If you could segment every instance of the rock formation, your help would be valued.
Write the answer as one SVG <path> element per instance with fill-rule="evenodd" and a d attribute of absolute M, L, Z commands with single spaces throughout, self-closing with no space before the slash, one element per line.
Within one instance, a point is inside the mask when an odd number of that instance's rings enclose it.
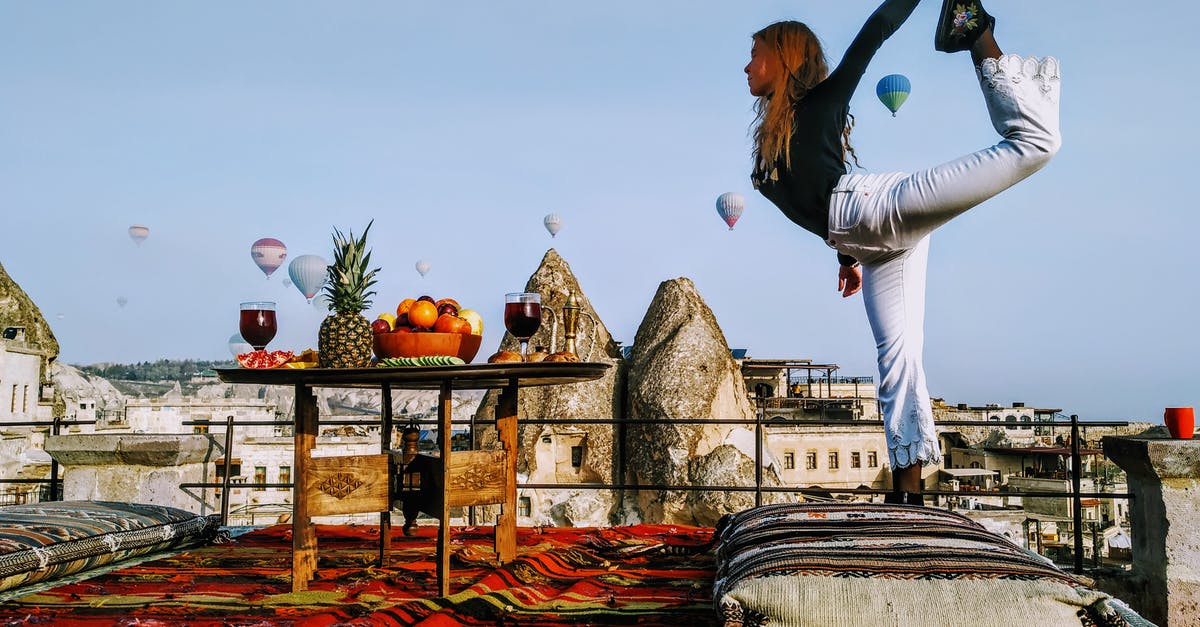
<path fill-rule="evenodd" d="M 665 419 L 678 423 L 658 425 L 628 425 L 628 482 L 637 484 L 754 486 L 754 438 L 745 436 L 753 427 L 754 413 L 741 374 L 716 319 L 689 279 L 680 278 L 662 282 L 635 336 L 628 367 L 629 418 L 634 419 Z M 754 506 L 754 496 L 751 492 L 642 490 L 628 496 L 641 522 L 713 525 L 721 515 Z M 781 485 L 772 465 L 764 469 L 764 485 Z M 726 419 L 749 424 L 693 424 L 695 419 Z"/>
<path fill-rule="evenodd" d="M 23 289 L 9 276 L 9 275 L 0 264 L 0 330 L 12 326 L 25 327 L 26 342 L 38 345 L 47 355 L 47 362 L 55 360 L 59 353 L 59 345 L 49 325 L 38 308 Z"/>
<path fill-rule="evenodd" d="M 530 341 L 530 351 L 537 345 L 562 351 L 564 342 L 561 318 L 555 323 L 569 295 L 573 292 L 581 305 L 577 354 L 584 361 L 615 364 L 600 380 L 569 385 L 525 388 L 519 393 L 518 472 L 524 481 L 531 483 L 611 483 L 618 478 L 614 470 L 614 425 L 603 424 L 555 425 L 534 425 L 523 421 L 532 418 L 564 420 L 593 418 L 614 419 L 620 414 L 619 349 L 583 291 L 567 263 L 554 249 L 549 249 L 526 285 L 525 291 L 541 293 L 544 314 L 543 325 Z M 616 514 L 617 499 L 610 490 L 573 490 L 568 487 L 554 490 L 522 490 L 519 496 L 531 499 L 531 512 L 544 523 L 569 526 L 609 525 Z M 479 420 L 494 420 L 498 391 L 489 391 L 475 416 Z M 497 447 L 494 428 L 480 429 L 479 448 Z M 519 350 L 519 343 L 507 333 L 499 348 L 506 350 Z M 578 446 L 578 466 L 573 463 L 572 450 Z"/>

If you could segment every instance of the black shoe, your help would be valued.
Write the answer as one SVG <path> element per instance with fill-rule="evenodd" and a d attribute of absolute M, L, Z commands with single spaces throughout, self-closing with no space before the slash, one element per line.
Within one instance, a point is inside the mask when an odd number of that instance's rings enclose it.
<path fill-rule="evenodd" d="M 909 505 L 913 505 L 924 506 L 925 504 L 923 494 L 919 493 L 914 493 L 908 492 L 904 493 L 905 497 L 905 504 Z"/>
<path fill-rule="evenodd" d="M 989 28 L 994 28 L 995 19 L 984 10 L 980 0 L 943 0 L 935 36 L 935 50 L 951 53 L 970 49 L 981 34 Z"/>
<path fill-rule="evenodd" d="M 894 491 L 884 496 L 884 503 L 889 504 L 905 504 L 905 492 Z"/>

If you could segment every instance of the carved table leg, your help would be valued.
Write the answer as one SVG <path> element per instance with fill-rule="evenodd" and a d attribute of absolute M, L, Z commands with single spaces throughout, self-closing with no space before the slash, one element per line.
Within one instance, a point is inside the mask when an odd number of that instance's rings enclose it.
<path fill-rule="evenodd" d="M 314 391 L 298 383 L 295 388 L 295 405 L 294 453 L 295 479 L 293 494 L 293 543 L 292 588 L 293 592 L 305 591 L 316 570 L 317 556 L 317 540 L 308 511 L 308 495 L 311 452 L 314 447 L 318 423 L 318 408 Z"/>
<path fill-rule="evenodd" d="M 516 552 L 516 486 L 518 385 L 516 380 L 510 380 L 501 391 L 496 408 L 496 426 L 499 440 L 507 454 L 504 471 L 506 480 L 503 506 L 495 527 L 495 548 L 499 563 L 503 564 L 514 560 Z"/>
<path fill-rule="evenodd" d="M 443 381 L 440 388 L 438 409 L 439 425 L 439 444 L 441 460 L 440 466 L 442 474 L 441 486 L 445 487 L 451 485 L 450 474 L 451 467 L 452 429 L 451 421 L 452 389 L 449 381 Z M 439 527 L 437 545 L 437 576 L 440 596 L 447 596 L 449 592 L 449 570 L 450 555 L 449 551 L 450 499 L 443 494 L 439 519 Z"/>
<path fill-rule="evenodd" d="M 388 472 L 385 478 L 389 486 L 389 493 L 387 497 L 388 509 L 380 513 L 379 563 L 381 567 L 387 565 L 387 554 L 391 547 L 391 505 L 396 494 L 390 488 L 395 473 L 396 465 L 389 457 Z M 393 427 L 391 386 L 385 383 L 381 390 L 381 454 L 388 454 L 391 447 L 391 439 Z"/>

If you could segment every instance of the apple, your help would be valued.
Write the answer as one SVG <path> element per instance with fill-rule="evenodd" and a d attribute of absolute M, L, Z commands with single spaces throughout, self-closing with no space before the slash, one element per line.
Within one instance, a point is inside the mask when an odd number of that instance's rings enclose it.
<path fill-rule="evenodd" d="M 482 335 L 483 323 L 482 316 L 477 312 L 471 309 L 461 309 L 458 313 L 459 317 L 467 321 L 471 327 L 471 333 L 475 335 Z"/>
<path fill-rule="evenodd" d="M 398 326 L 392 330 L 392 333 L 412 333 L 413 329 L 408 326 Z"/>
<path fill-rule="evenodd" d="M 384 319 L 377 319 L 371 323 L 371 329 L 374 334 L 389 333 L 392 329 L 390 323 Z"/>
<path fill-rule="evenodd" d="M 435 299 L 432 297 L 428 295 L 422 295 L 416 300 L 421 301 L 427 301 L 431 303 L 435 303 Z"/>
<path fill-rule="evenodd" d="M 458 326 L 456 321 L 461 319 L 451 314 L 446 313 L 439 315 L 433 327 L 433 331 L 441 333 L 455 333 Z"/>
<path fill-rule="evenodd" d="M 450 303 L 442 303 L 438 308 L 438 313 L 441 315 L 449 314 L 450 315 L 457 315 L 459 311 L 457 307 Z"/>

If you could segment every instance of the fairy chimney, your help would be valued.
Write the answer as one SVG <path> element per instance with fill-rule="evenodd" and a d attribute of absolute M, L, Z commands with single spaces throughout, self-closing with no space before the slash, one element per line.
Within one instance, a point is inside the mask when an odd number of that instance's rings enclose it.
<path fill-rule="evenodd" d="M 25 343 L 38 346 L 45 353 L 48 363 L 58 357 L 59 345 L 50 327 L 37 306 L 28 295 L 7 273 L 0 263 L 0 331 L 10 327 L 24 327 Z"/>
<path fill-rule="evenodd" d="M 677 421 L 670 424 L 628 426 L 629 483 L 645 485 L 754 485 L 753 410 L 739 369 L 716 319 L 689 278 L 680 278 L 662 282 L 637 331 L 628 364 L 629 415 L 633 419 L 659 419 Z M 754 506 L 752 492 L 642 490 L 628 496 L 641 522 L 713 525 L 721 515 Z M 764 475 L 765 485 L 780 485 L 773 466 L 767 466 Z M 745 424 L 693 424 L 695 419 L 726 419 Z"/>
<path fill-rule="evenodd" d="M 553 249 L 549 249 L 525 286 L 525 291 L 542 294 L 543 323 L 529 342 L 530 350 L 542 345 L 550 352 L 563 350 L 562 307 L 573 293 L 581 306 L 576 352 L 582 361 L 614 364 L 603 377 L 594 381 L 566 385 L 523 388 L 519 393 L 518 472 L 523 482 L 565 485 L 563 489 L 545 490 L 521 489 L 519 498 L 528 500 L 530 514 L 523 524 L 552 524 L 562 526 L 602 526 L 610 524 L 616 508 L 616 498 L 610 491 L 569 488 L 572 483 L 613 483 L 618 476 L 613 467 L 615 424 L 577 424 L 536 425 L 528 421 L 538 418 L 560 420 L 585 419 L 614 419 L 619 415 L 620 377 L 618 372 L 620 351 L 565 260 Z M 494 418 L 498 391 L 489 391 L 477 410 L 476 419 L 489 420 Z M 479 448 L 497 448 L 495 429 L 490 427 L 480 430 Z M 498 349 L 519 350 L 518 341 L 506 333 Z"/>

